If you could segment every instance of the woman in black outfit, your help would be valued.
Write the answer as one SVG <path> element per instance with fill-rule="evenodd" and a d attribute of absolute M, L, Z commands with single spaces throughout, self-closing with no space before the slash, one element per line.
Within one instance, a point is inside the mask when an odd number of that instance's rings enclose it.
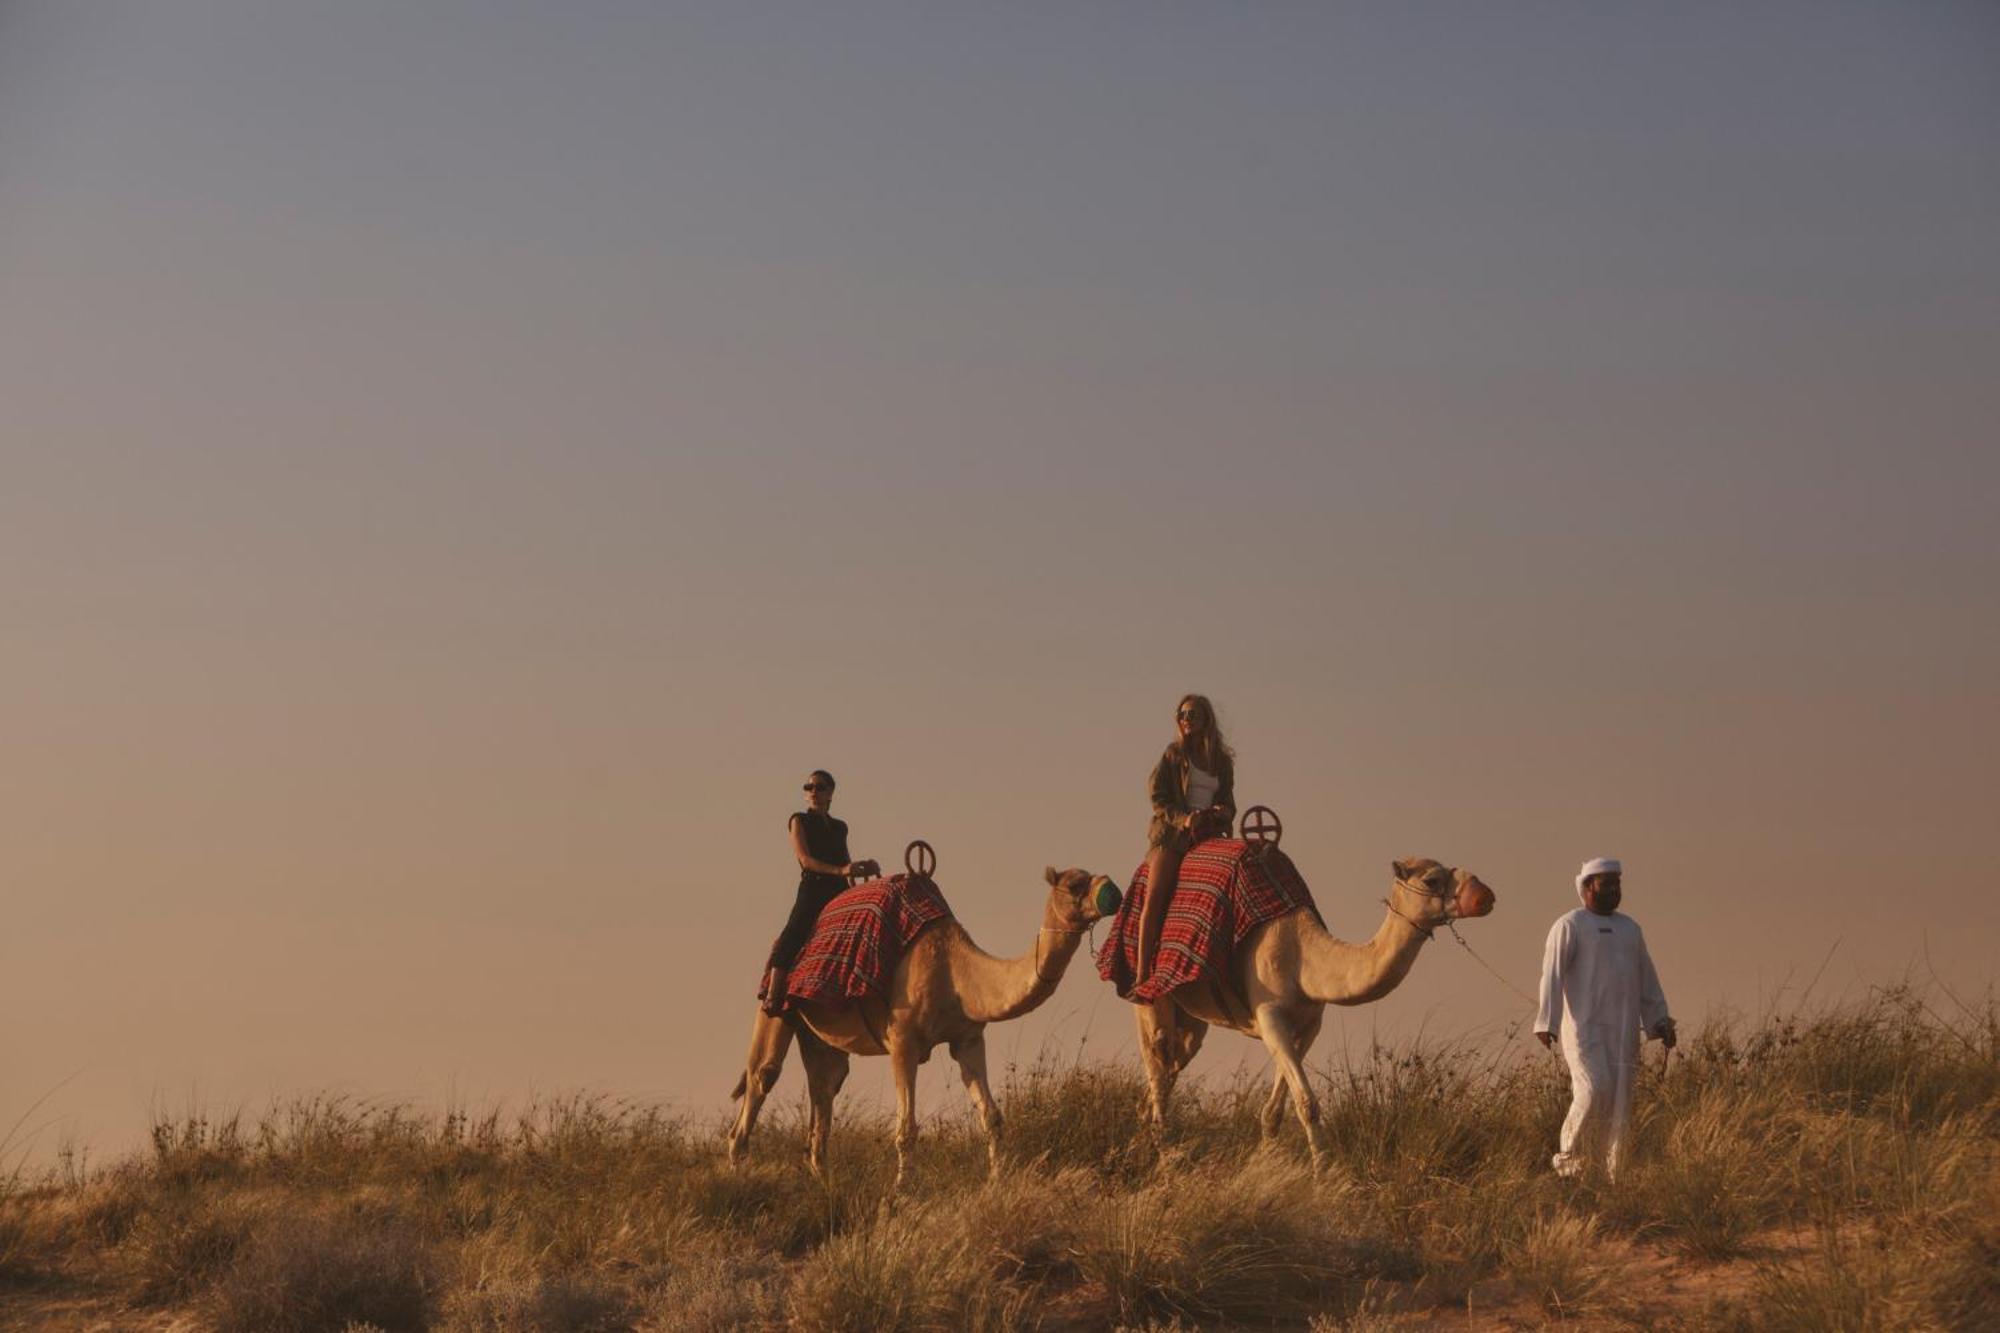
<path fill-rule="evenodd" d="M 774 1016 L 782 1009 L 789 971 L 810 936 L 820 913 L 830 900 L 848 886 L 848 877 L 857 870 L 873 864 L 849 860 L 846 824 L 828 813 L 835 785 L 832 775 L 824 770 L 814 770 L 803 786 L 809 809 L 791 815 L 788 825 L 792 847 L 802 869 L 796 899 L 786 924 L 772 950 L 766 978 L 764 1010 Z"/>

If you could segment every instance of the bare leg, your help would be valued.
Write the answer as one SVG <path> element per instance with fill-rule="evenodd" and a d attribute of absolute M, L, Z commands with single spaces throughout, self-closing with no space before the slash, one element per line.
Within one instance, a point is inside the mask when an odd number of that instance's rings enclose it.
<path fill-rule="evenodd" d="M 988 1140 L 990 1173 L 997 1177 L 1000 1172 L 1003 1117 L 992 1095 L 988 1079 L 983 1031 L 966 1040 L 952 1045 L 951 1052 L 960 1069 L 962 1080 L 976 1113 L 980 1118 Z"/>
<path fill-rule="evenodd" d="M 788 983 L 788 969 L 775 967 L 767 970 L 764 991 L 764 997 L 761 1002 L 762 1012 L 773 1017 L 779 1016 L 783 1011 Z"/>
<path fill-rule="evenodd" d="M 846 1053 L 830 1046 L 808 1034 L 801 1037 L 800 1052 L 808 1080 L 811 1106 L 807 1148 L 809 1168 L 816 1177 L 824 1174 L 834 1101 L 849 1071 L 849 1058 Z"/>
<path fill-rule="evenodd" d="M 1144 981 L 1155 967 L 1159 940 L 1182 860 L 1182 852 L 1179 846 L 1170 841 L 1149 850 L 1146 863 L 1147 885 L 1140 924 L 1138 956 L 1135 984 Z"/>
<path fill-rule="evenodd" d="M 791 1028 L 781 1020 L 759 1012 L 755 1018 L 745 1073 L 739 1081 L 736 1093 L 743 1101 L 738 1117 L 729 1137 L 728 1160 L 735 1165 L 747 1154 L 748 1143 L 762 1104 L 781 1073 L 785 1056 L 793 1037 Z"/>
<path fill-rule="evenodd" d="M 1305 1132 L 1315 1171 L 1320 1164 L 1321 1150 L 1318 1134 L 1319 1107 L 1298 1056 L 1297 1037 L 1281 1006 L 1276 1003 L 1266 1003 L 1257 1008 L 1258 1029 L 1284 1081 L 1290 1085 L 1296 1110 Z"/>
<path fill-rule="evenodd" d="M 888 1035 L 887 1041 L 897 1100 L 895 1143 L 897 1154 L 897 1170 L 893 1187 L 899 1189 L 910 1175 L 910 1165 L 917 1134 L 917 1122 L 915 1106 L 915 1090 L 918 1062 L 916 1048 L 893 1029 Z"/>

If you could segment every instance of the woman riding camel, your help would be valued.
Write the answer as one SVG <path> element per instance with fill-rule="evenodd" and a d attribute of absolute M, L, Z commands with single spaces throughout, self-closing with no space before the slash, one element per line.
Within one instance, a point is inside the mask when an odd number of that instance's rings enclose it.
<path fill-rule="evenodd" d="M 793 814 L 787 822 L 792 848 L 801 868 L 796 900 L 786 923 L 774 946 L 766 968 L 764 1011 L 775 1016 L 782 1010 L 790 971 L 825 906 L 848 886 L 848 878 L 857 872 L 873 870 L 874 862 L 849 860 L 846 824 L 829 813 L 835 782 L 826 770 L 814 770 L 804 784 L 808 809 Z"/>
<path fill-rule="evenodd" d="M 1225 835 L 1235 815 L 1233 753 L 1218 728 L 1212 703 L 1203 695 L 1189 693 L 1180 700 L 1176 712 L 1177 739 L 1168 745 L 1150 777 L 1152 811 L 1146 867 L 1147 887 L 1141 921 L 1136 985 L 1151 973 L 1167 908 L 1185 851 L 1203 838 Z"/>

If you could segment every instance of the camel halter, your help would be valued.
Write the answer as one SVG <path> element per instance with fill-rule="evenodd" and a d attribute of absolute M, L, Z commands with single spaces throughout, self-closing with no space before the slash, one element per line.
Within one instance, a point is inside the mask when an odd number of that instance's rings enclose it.
<path fill-rule="evenodd" d="M 1423 936 L 1425 943 L 1433 938 L 1435 926 L 1428 927 L 1400 911 L 1391 897 L 1382 900 L 1392 914 L 1406 921 Z M 1397 884 L 1425 897 L 1434 899 L 1454 897 L 1456 889 L 1448 891 L 1432 891 L 1426 887 L 1421 889 L 1399 878 Z M 1455 910 L 1441 924 L 1451 927 L 1457 915 Z"/>

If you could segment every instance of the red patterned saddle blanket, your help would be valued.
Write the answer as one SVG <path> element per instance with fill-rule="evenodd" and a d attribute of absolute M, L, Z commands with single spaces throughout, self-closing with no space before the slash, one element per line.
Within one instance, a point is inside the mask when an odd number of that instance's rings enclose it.
<path fill-rule="evenodd" d="M 901 874 L 856 885 L 835 896 L 825 907 L 789 975 L 786 993 L 789 1000 L 839 1004 L 886 994 L 891 976 L 903 952 L 927 925 L 953 914 L 934 881 L 928 878 Z M 759 1000 L 765 998 L 764 986 L 760 985 Z"/>
<path fill-rule="evenodd" d="M 1197 844 L 1185 855 L 1162 928 L 1151 975 L 1136 988 L 1140 922 L 1149 889 L 1144 862 L 1134 874 L 1110 933 L 1096 957 L 1101 977 L 1114 983 L 1120 997 L 1146 1004 L 1183 985 L 1209 977 L 1227 977 L 1234 950 L 1258 926 L 1302 908 L 1318 912 L 1309 890 L 1291 860 L 1273 845 L 1220 837 Z"/>

